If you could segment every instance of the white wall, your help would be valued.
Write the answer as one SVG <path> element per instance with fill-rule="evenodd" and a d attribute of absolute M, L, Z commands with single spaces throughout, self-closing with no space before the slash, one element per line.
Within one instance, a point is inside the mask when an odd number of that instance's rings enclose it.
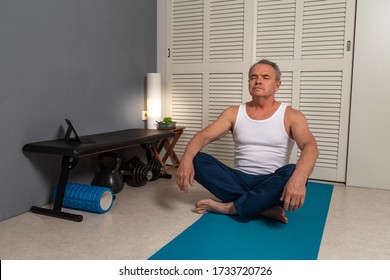
<path fill-rule="evenodd" d="M 347 173 L 347 185 L 373 188 L 390 189 L 390 127 L 389 123 L 390 103 L 390 0 L 357 0 L 357 7 L 355 49 L 352 91 L 349 151 Z"/>

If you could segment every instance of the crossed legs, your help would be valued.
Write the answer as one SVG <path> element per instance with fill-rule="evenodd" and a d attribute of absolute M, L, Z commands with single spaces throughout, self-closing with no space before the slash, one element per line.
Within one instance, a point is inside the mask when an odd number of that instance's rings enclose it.
<path fill-rule="evenodd" d="M 266 175 L 250 175 L 228 167 L 211 156 L 200 151 L 194 159 L 195 179 L 220 200 L 206 199 L 199 200 L 195 206 L 196 212 L 201 214 L 207 212 L 211 212 L 229 215 L 238 215 L 242 220 L 247 221 L 257 216 L 262 216 L 277 220 L 283 223 L 287 223 L 287 218 L 283 209 L 280 205 L 280 197 L 283 191 L 284 186 L 294 170 L 295 165 L 290 164 L 276 170 L 275 173 Z"/>
<path fill-rule="evenodd" d="M 230 215 L 234 216 L 238 214 L 236 210 L 233 202 L 228 202 L 224 203 L 211 199 L 204 199 L 198 201 L 195 206 L 195 210 L 198 214 L 202 214 L 208 212 Z M 288 221 L 284 210 L 280 205 L 276 205 L 258 214 L 261 216 L 279 221 L 283 223 L 287 223 Z"/>

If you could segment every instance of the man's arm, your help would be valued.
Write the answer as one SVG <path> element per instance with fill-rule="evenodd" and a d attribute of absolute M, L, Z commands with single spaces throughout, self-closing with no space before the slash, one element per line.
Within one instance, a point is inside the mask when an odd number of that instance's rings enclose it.
<path fill-rule="evenodd" d="M 296 164 L 296 168 L 286 185 L 282 194 L 281 201 L 284 201 L 284 209 L 294 211 L 303 206 L 306 193 L 306 183 L 314 168 L 319 152 L 316 141 L 309 129 L 307 121 L 303 114 L 300 112 L 291 108 L 288 108 L 288 121 L 290 125 L 290 135 L 296 142 L 301 152 L 300 158 Z"/>
<path fill-rule="evenodd" d="M 193 159 L 199 151 L 200 151 L 208 144 L 225 136 L 233 127 L 238 110 L 238 106 L 234 106 L 228 108 L 220 115 L 218 119 L 208 126 L 196 134 L 189 142 L 186 147 L 185 151 L 183 155 L 178 169 L 176 173 L 176 182 L 180 189 L 186 192 L 188 189 L 188 185 L 193 185 L 195 175 L 193 165 Z"/>

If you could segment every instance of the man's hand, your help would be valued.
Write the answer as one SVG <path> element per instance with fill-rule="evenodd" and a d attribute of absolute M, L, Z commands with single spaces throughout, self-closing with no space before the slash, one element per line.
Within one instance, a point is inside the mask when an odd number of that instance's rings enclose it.
<path fill-rule="evenodd" d="M 189 185 L 193 186 L 195 173 L 194 171 L 194 167 L 192 161 L 193 160 L 188 160 L 182 159 L 178 169 L 176 173 L 176 182 L 179 187 L 181 191 L 187 192 L 188 191 L 188 187 Z"/>
<path fill-rule="evenodd" d="M 280 199 L 282 201 L 284 201 L 284 208 L 285 210 L 294 211 L 303 206 L 306 194 L 306 185 L 307 179 L 305 176 L 301 176 L 295 175 L 293 174 L 287 183 L 283 191 L 282 195 Z"/>

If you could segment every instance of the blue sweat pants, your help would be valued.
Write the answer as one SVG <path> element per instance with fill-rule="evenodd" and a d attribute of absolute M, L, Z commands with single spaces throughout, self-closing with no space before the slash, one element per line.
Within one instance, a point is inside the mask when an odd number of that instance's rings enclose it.
<path fill-rule="evenodd" d="M 273 173 L 265 175 L 251 175 L 227 166 L 208 154 L 199 152 L 193 160 L 195 172 L 195 180 L 212 193 L 212 194 L 223 202 L 233 202 L 238 215 L 243 221 L 247 221 L 259 215 L 264 211 L 276 205 L 282 205 L 280 199 L 285 185 L 295 169 L 295 164 L 288 164 L 278 169 Z"/>

